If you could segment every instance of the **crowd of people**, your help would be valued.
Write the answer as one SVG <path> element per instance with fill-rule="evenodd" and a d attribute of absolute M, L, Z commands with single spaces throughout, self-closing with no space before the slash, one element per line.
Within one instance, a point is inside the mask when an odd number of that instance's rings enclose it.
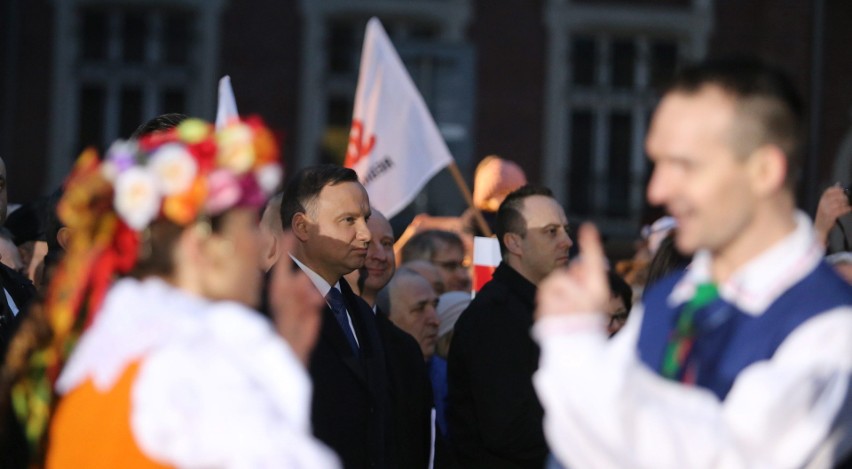
<path fill-rule="evenodd" d="M 852 257 L 843 223 L 852 210 L 848 191 L 837 185 L 825 190 L 813 219 L 795 207 L 794 190 L 802 153 L 802 106 L 784 74 L 756 62 L 719 60 L 684 68 L 664 93 L 650 124 L 645 148 L 654 165 L 646 195 L 667 214 L 646 228 L 634 259 L 610 264 L 595 226 L 570 220 L 550 189 L 532 184 L 515 163 L 491 155 L 476 170 L 473 207 L 456 219 L 420 216 L 398 237 L 386 216 L 374 209 L 355 171 L 335 165 L 310 165 L 283 179 L 276 139 L 259 119 L 233 120 L 222 128 L 175 113 L 156 117 L 102 155 L 87 149 L 60 190 L 43 200 L 7 211 L 5 166 L 0 163 L 0 359 L 0 459 L 3 467 L 98 468 L 138 467 L 273 468 L 842 468 L 852 454 Z M 495 235 L 502 260 L 484 286 L 472 295 L 470 258 L 474 235 Z"/>

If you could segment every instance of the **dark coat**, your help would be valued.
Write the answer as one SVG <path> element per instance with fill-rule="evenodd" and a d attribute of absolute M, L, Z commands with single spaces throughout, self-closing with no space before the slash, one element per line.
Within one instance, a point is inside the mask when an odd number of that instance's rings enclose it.
<path fill-rule="evenodd" d="M 0 291 L 0 319 L 0 363 L 5 359 L 5 353 L 9 343 L 22 322 L 28 315 L 29 306 L 36 296 L 36 290 L 32 283 L 29 279 L 4 265 L 0 263 L 0 285 L 7 290 L 19 309 L 17 316 L 12 316 L 12 312 L 7 309 L 8 305 L 4 293 Z M 27 444 L 23 430 L 13 413 L 10 397 L 5 395 L 6 399 L 2 404 L 0 411 L 2 429 L 0 429 L 0 467 L 7 468 L 24 468 L 28 466 Z"/>
<path fill-rule="evenodd" d="M 313 393 L 311 419 L 315 436 L 328 445 L 338 454 L 346 468 L 381 468 L 396 467 L 395 461 L 390 458 L 391 405 L 384 346 L 380 337 L 374 314 L 367 304 L 353 293 L 345 280 L 340 279 L 340 288 L 358 338 L 360 349 L 359 357 L 354 355 L 344 334 L 329 307 L 324 308 L 321 327 L 317 343 L 310 357 L 309 371 L 313 384 Z"/>
<path fill-rule="evenodd" d="M 416 340 L 391 322 L 384 314 L 378 313 L 376 317 L 379 332 L 386 350 L 386 360 L 389 370 L 389 381 L 393 416 L 392 443 L 399 468 L 427 468 L 431 447 L 431 410 L 433 406 L 433 399 L 431 385 L 422 352 Z"/>
<path fill-rule="evenodd" d="M 458 461 L 462 467 L 481 468 L 543 468 L 548 452 L 542 428 L 543 410 L 535 393 L 531 379 L 538 366 L 539 350 L 529 333 L 532 326 L 536 287 L 508 265 L 502 262 L 496 270 L 492 280 L 484 286 L 460 317 L 456 324 L 448 362 L 448 404 L 447 415 L 449 436 L 455 448 Z"/>
<path fill-rule="evenodd" d="M 377 318 L 371 308 L 359 297 L 354 294 L 345 280 L 340 279 L 340 289 L 355 329 L 360 348 L 358 357 L 353 353 L 342 330 L 328 307 L 324 308 L 321 328 L 317 344 L 311 355 L 309 370 L 313 382 L 312 423 L 315 436 L 335 450 L 346 468 L 415 468 L 427 466 L 429 454 L 431 393 L 423 359 L 418 346 L 411 337 L 398 329 L 385 318 Z"/>
<path fill-rule="evenodd" d="M 17 315 L 13 316 L 4 293 L 0 291 L 0 337 L 0 362 L 4 360 L 7 347 L 13 336 L 28 313 L 29 305 L 36 295 L 36 289 L 28 278 L 5 265 L 0 264 L 0 285 L 9 293 L 19 310 Z"/>

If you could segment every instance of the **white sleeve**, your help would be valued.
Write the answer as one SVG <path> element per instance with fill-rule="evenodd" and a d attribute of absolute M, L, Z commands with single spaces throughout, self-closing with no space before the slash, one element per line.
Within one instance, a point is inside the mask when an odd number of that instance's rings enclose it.
<path fill-rule="evenodd" d="M 639 361 L 635 350 L 643 311 L 637 306 L 621 332 L 610 343 L 601 325 L 588 316 L 544 318 L 534 326 L 533 333 L 541 348 L 540 367 L 534 377 L 534 384 L 545 411 L 545 434 L 552 450 L 563 463 L 572 468 L 760 468 L 802 467 L 829 440 L 834 444 L 850 438 L 847 428 L 844 434 L 828 436 L 836 416 L 850 406 L 848 391 L 852 361 L 852 307 L 842 307 L 822 314 L 806 322 L 787 337 L 771 359 L 755 363 L 741 372 L 723 402 L 704 388 L 690 387 L 662 378 Z"/>
<path fill-rule="evenodd" d="M 283 396 L 270 396 L 270 387 L 258 382 L 240 362 L 221 348 L 202 341 L 186 343 L 163 348 L 147 357 L 141 367 L 133 388 L 131 426 L 140 448 L 153 459 L 184 468 L 336 468 L 340 465 L 334 453 L 310 435 L 308 426 L 292 413 L 292 408 L 310 409 L 309 399 L 284 405 L 277 401 Z M 303 386 L 303 377 L 291 374 L 305 371 L 282 368 L 265 369 L 266 374 L 281 373 L 294 387 Z M 288 397 L 305 395 L 304 390 L 293 390 Z"/>

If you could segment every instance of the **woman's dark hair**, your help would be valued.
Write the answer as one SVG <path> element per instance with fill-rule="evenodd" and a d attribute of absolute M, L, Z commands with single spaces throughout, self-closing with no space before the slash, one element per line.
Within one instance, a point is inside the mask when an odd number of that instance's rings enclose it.
<path fill-rule="evenodd" d="M 676 248 L 674 244 L 675 231 L 673 229 L 661 242 L 658 249 L 649 266 L 645 288 L 647 288 L 664 277 L 673 272 L 685 269 L 687 265 L 691 262 L 691 256 L 686 256 L 680 253 Z"/>
<path fill-rule="evenodd" d="M 189 118 L 188 116 L 178 113 L 167 113 L 155 117 L 142 124 L 131 134 L 130 138 L 135 140 L 141 137 L 155 132 L 166 131 L 176 127 L 183 121 Z"/>

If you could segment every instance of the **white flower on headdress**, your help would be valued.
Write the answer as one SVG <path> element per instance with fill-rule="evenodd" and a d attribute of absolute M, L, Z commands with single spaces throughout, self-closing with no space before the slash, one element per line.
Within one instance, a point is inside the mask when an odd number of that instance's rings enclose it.
<path fill-rule="evenodd" d="M 136 231 L 141 231 L 156 217 L 159 212 L 161 201 L 161 196 L 158 190 L 157 178 L 149 171 L 141 167 L 132 167 L 118 175 L 115 184 L 114 206 L 118 214 L 125 223 Z"/>
<path fill-rule="evenodd" d="M 180 144 L 167 144 L 158 149 L 150 158 L 148 166 L 159 181 L 160 187 L 164 195 L 178 194 L 187 190 L 195 179 L 197 172 L 197 163 L 190 153 Z"/>
<path fill-rule="evenodd" d="M 258 185 L 265 194 L 271 194 L 276 190 L 283 176 L 283 171 L 280 165 L 276 164 L 267 164 L 255 170 L 255 175 Z"/>
<path fill-rule="evenodd" d="M 134 141 L 117 140 L 108 149 L 103 163 L 101 167 L 103 174 L 108 181 L 114 182 L 119 174 L 134 166 L 138 149 L 138 144 Z"/>
<path fill-rule="evenodd" d="M 242 123 L 237 123 L 229 125 L 217 135 L 217 143 L 219 148 L 217 156 L 217 161 L 220 166 L 228 169 L 238 174 L 244 173 L 250 169 L 254 163 L 256 158 L 254 149 L 253 138 L 253 133 L 250 127 Z"/>

